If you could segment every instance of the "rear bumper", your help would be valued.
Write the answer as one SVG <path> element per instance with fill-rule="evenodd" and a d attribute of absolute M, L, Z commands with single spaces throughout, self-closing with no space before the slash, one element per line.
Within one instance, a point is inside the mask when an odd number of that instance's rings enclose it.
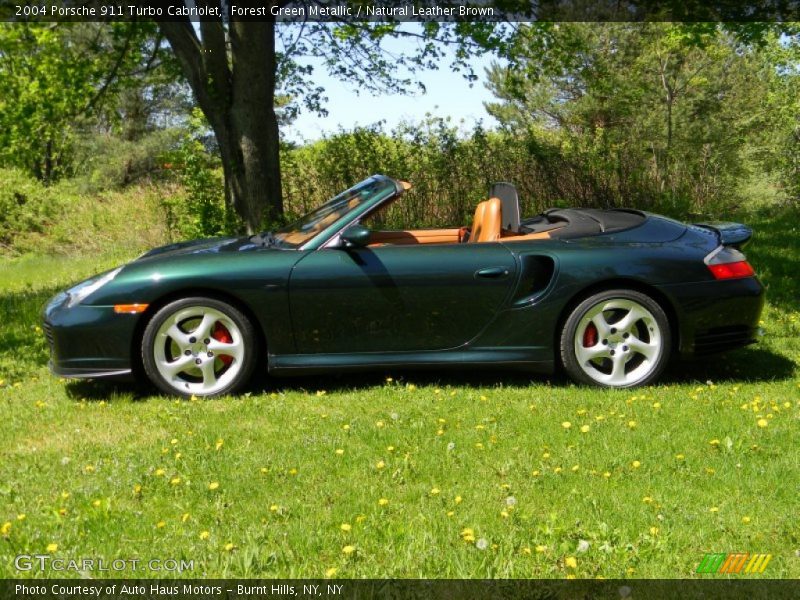
<path fill-rule="evenodd" d="M 50 371 L 62 377 L 92 378 L 104 377 L 127 378 L 132 374 L 131 351 L 138 315 L 116 314 L 111 306 L 97 306 L 79 305 L 68 307 L 66 295 L 60 294 L 51 300 L 45 308 L 42 319 L 43 329 L 50 351 Z"/>
<path fill-rule="evenodd" d="M 764 303 L 764 288 L 756 277 L 671 285 L 659 287 L 671 300 L 677 314 L 679 325 L 678 351 L 682 357 L 698 357 L 742 347 L 757 341 L 759 334 L 759 323 Z"/>

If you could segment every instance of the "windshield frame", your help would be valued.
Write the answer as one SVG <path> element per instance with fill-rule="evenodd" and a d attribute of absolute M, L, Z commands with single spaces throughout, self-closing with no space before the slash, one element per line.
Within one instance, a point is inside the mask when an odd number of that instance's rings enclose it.
<path fill-rule="evenodd" d="M 314 250 L 326 246 L 345 229 L 364 215 L 386 202 L 394 201 L 405 191 L 405 187 L 398 181 L 383 175 L 372 175 L 337 195 L 291 224 L 272 233 L 285 249 L 306 250 Z M 297 245 L 285 240 L 282 234 L 290 233 L 314 215 L 334 203 L 356 194 L 358 189 L 370 183 L 384 183 L 381 187 L 376 190 L 368 197 L 360 201 L 358 205 L 347 211 L 320 231 Z"/>

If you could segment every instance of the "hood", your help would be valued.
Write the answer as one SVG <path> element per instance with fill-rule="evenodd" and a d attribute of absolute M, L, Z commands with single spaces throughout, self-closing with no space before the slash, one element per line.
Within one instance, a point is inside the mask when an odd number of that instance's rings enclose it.
<path fill-rule="evenodd" d="M 149 251 L 137 258 L 135 262 L 148 260 L 156 257 L 160 259 L 197 254 L 203 254 L 237 252 L 269 249 L 251 241 L 249 237 L 231 238 L 216 237 L 180 242 L 159 247 Z"/>

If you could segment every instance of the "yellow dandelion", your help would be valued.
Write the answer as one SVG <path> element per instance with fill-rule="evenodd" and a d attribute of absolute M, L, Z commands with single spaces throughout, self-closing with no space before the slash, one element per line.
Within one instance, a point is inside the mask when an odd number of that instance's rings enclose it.
<path fill-rule="evenodd" d="M 157 528 L 164 528 L 166 524 L 165 521 L 161 520 L 156 525 Z"/>
<path fill-rule="evenodd" d="M 339 570 L 335 567 L 331 567 L 325 570 L 325 577 L 327 578 L 331 578 L 335 576 L 338 571 Z"/>
<path fill-rule="evenodd" d="M 438 429 L 436 433 L 437 436 L 442 436 L 444 434 L 444 430 L 442 429 Z"/>
<path fill-rule="evenodd" d="M 651 526 L 649 530 L 650 535 L 653 536 L 657 536 L 659 532 L 659 528 L 654 526 Z"/>
<path fill-rule="evenodd" d="M 298 471 L 296 468 L 293 468 L 289 469 L 288 473 L 290 476 L 294 476 L 297 475 Z"/>
<path fill-rule="evenodd" d="M 547 546 L 545 545 L 538 545 L 535 547 L 535 551 L 538 553 L 543 553 L 547 551 Z"/>
<path fill-rule="evenodd" d="M 67 499 L 70 497 L 70 493 L 65 491 L 61 493 L 61 498 L 63 499 Z"/>
<path fill-rule="evenodd" d="M 10 521 L 6 521 L 0 528 L 0 534 L 4 537 L 8 537 L 11 531 L 12 527 L 12 523 Z"/>
<path fill-rule="evenodd" d="M 375 423 L 377 428 L 383 428 L 385 425 L 384 421 L 380 420 Z"/>
<path fill-rule="evenodd" d="M 174 477 L 170 480 L 170 484 L 174 486 L 176 486 L 180 484 L 181 482 L 181 478 L 179 477 Z"/>
<path fill-rule="evenodd" d="M 24 513 L 19 513 L 16 518 L 18 521 L 22 521 L 26 519 L 26 514 Z"/>
<path fill-rule="evenodd" d="M 157 476 L 164 476 L 165 474 L 165 470 L 161 468 L 159 468 L 153 473 Z"/>
<path fill-rule="evenodd" d="M 454 503 L 456 504 L 460 504 L 462 501 L 463 500 L 461 496 L 459 495 L 454 498 Z"/>
<path fill-rule="evenodd" d="M 375 466 L 376 469 L 381 470 L 385 468 L 385 462 L 382 460 L 381 460 L 377 462 Z"/>
<path fill-rule="evenodd" d="M 767 419 L 762 418 L 757 421 L 758 428 L 765 428 L 767 427 L 769 423 L 768 423 Z"/>
<path fill-rule="evenodd" d="M 582 425 L 580 429 L 581 433 L 588 433 L 590 430 L 590 426 L 588 425 Z"/>
<path fill-rule="evenodd" d="M 682 461 L 685 459 L 685 455 L 683 454 L 676 454 L 675 456 L 676 460 L 681 461 Z"/>
<path fill-rule="evenodd" d="M 348 431 L 350 430 L 350 425 L 348 424 L 344 424 L 342 427 L 343 430 Z"/>
<path fill-rule="evenodd" d="M 366 520 L 366 516 L 362 514 L 363 515 L 359 515 L 356 517 L 356 521 L 357 523 L 361 523 Z"/>
<path fill-rule="evenodd" d="M 575 557 L 570 557 L 565 558 L 565 564 L 568 568 L 575 569 L 577 568 L 577 561 Z"/>
<path fill-rule="evenodd" d="M 260 473 L 263 474 L 267 474 L 269 471 L 269 469 L 265 467 L 261 467 L 260 469 Z"/>
<path fill-rule="evenodd" d="M 341 531 L 346 532 L 350 532 L 352 528 L 350 524 L 346 523 L 342 523 L 340 526 Z"/>
<path fill-rule="evenodd" d="M 221 438 L 217 440 L 215 444 L 215 450 L 218 451 L 222 448 L 224 444 L 224 440 Z"/>
<path fill-rule="evenodd" d="M 96 508 L 101 506 L 101 500 L 97 499 L 92 502 L 92 505 Z"/>
<path fill-rule="evenodd" d="M 178 444 L 178 440 L 176 438 L 172 438 L 170 442 L 173 446 L 174 445 Z"/>
<path fill-rule="evenodd" d="M 224 549 L 224 550 L 228 552 L 232 552 L 236 547 L 233 543 L 229 542 L 225 544 Z"/>
<path fill-rule="evenodd" d="M 438 495 L 440 492 L 439 488 L 438 488 L 435 487 L 430 490 L 430 495 L 433 496 Z"/>
<path fill-rule="evenodd" d="M 380 498 L 378 501 L 378 505 L 381 506 L 386 506 L 389 504 L 389 500 L 385 498 Z"/>
<path fill-rule="evenodd" d="M 715 447 L 719 446 L 720 442 L 720 440 L 718 439 L 713 439 L 709 441 L 709 443 L 710 445 Z"/>
<path fill-rule="evenodd" d="M 709 512 L 715 513 L 719 512 L 719 508 L 715 506 L 709 508 Z"/>
<path fill-rule="evenodd" d="M 348 556 L 352 555 L 355 551 L 356 550 L 355 546 L 351 545 L 347 545 L 342 548 L 342 553 Z"/>
<path fill-rule="evenodd" d="M 745 524 L 749 524 L 751 521 L 751 517 L 747 516 L 743 516 L 741 520 L 742 523 Z"/>
<path fill-rule="evenodd" d="M 276 512 L 279 510 L 279 506 L 275 504 L 274 504 L 270 506 L 270 511 L 272 512 Z"/>
<path fill-rule="evenodd" d="M 637 422 L 634 420 L 630 420 L 628 423 L 628 427 L 632 429 L 635 429 L 637 426 Z"/>
<path fill-rule="evenodd" d="M 387 446 L 386 450 L 389 452 L 393 452 L 395 451 L 395 447 L 390 445 L 391 446 Z"/>
<path fill-rule="evenodd" d="M 500 512 L 502 518 L 507 518 L 509 517 L 509 513 L 505 510 L 504 510 Z"/>
<path fill-rule="evenodd" d="M 61 508 L 58 510 L 58 514 L 61 516 L 66 516 L 68 511 L 67 510 L 66 508 Z"/>
<path fill-rule="evenodd" d="M 557 474 L 561 472 L 562 470 L 563 469 L 559 466 L 558 466 L 553 469 L 553 472 Z"/>
<path fill-rule="evenodd" d="M 522 548 L 521 552 L 526 555 L 530 555 L 532 553 L 530 547 L 525 547 L 523 548 Z"/>
<path fill-rule="evenodd" d="M 88 474 L 88 473 L 92 473 L 96 470 L 95 469 L 94 465 L 89 464 L 91 465 L 86 465 L 84 468 L 84 472 Z"/>
<path fill-rule="evenodd" d="M 565 421 L 561 423 L 562 428 L 567 429 L 571 428 L 572 424 L 568 421 Z"/>
<path fill-rule="evenodd" d="M 447 511 L 446 515 L 449 517 L 451 517 L 455 514 L 454 511 L 450 510 L 451 511 Z"/>
<path fill-rule="evenodd" d="M 637 469 L 641 467 L 641 462 L 637 460 L 634 460 L 631 464 L 632 468 Z"/>
<path fill-rule="evenodd" d="M 208 489 L 213 491 L 214 490 L 218 489 L 220 484 L 218 482 L 214 481 L 215 482 L 210 482 L 208 485 Z"/>
<path fill-rule="evenodd" d="M 653 502 L 653 498 L 649 496 L 645 496 L 643 499 L 643 502 L 647 504 L 652 504 Z"/>
<path fill-rule="evenodd" d="M 56 543 L 51 543 L 47 545 L 46 550 L 48 552 L 52 553 L 57 551 L 58 549 L 58 544 Z"/>
<path fill-rule="evenodd" d="M 344 454 L 344 450 L 340 448 L 339 448 L 335 450 L 335 454 L 340 456 Z"/>
<path fill-rule="evenodd" d="M 533 477 L 538 477 L 540 475 L 540 471 L 539 470 L 535 470 L 531 473 Z"/>
<path fill-rule="evenodd" d="M 415 384 L 410 384 L 406 386 L 409 391 L 414 391 L 417 389 Z"/>
<path fill-rule="evenodd" d="M 573 472 L 577 472 L 579 469 L 579 465 L 575 464 L 571 469 Z"/>
<path fill-rule="evenodd" d="M 660 402 L 656 402 L 651 406 L 655 409 L 660 409 L 662 405 L 661 404 Z"/>
<path fill-rule="evenodd" d="M 210 535 L 209 531 L 205 530 L 199 534 L 199 536 L 201 540 L 205 540 L 209 539 Z"/>
<path fill-rule="evenodd" d="M 609 471 L 605 471 L 603 474 L 603 477 L 608 478 L 612 477 L 611 476 L 611 473 Z"/>
<path fill-rule="evenodd" d="M 319 397 L 325 396 L 327 392 L 324 390 L 319 390 L 316 392 L 316 396 Z"/>
<path fill-rule="evenodd" d="M 190 518 L 190 514 L 188 513 L 184 513 L 181 517 L 181 522 L 186 523 L 189 519 Z"/>
<path fill-rule="evenodd" d="M 542 455 L 542 458 L 545 459 L 545 460 L 550 458 L 551 456 L 552 455 L 548 452 L 544 452 Z"/>

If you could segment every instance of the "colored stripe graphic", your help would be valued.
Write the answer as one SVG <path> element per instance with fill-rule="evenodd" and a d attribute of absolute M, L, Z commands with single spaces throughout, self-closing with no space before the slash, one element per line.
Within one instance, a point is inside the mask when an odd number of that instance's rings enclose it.
<path fill-rule="evenodd" d="M 728 553 L 706 553 L 697 568 L 696 573 L 717 573 L 726 574 L 753 573 L 763 573 L 771 560 L 772 554 Z"/>

